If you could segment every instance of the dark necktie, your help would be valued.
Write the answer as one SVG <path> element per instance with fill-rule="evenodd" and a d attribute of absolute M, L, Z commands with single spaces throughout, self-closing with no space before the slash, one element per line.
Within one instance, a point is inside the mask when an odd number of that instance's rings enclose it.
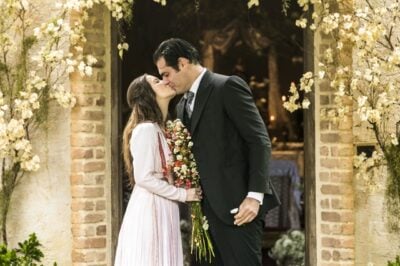
<path fill-rule="evenodd" d="M 190 119 L 192 114 L 192 110 L 191 110 L 190 106 L 194 98 L 194 93 L 190 91 L 189 90 L 186 94 L 185 109 L 186 112 L 189 119 Z"/>

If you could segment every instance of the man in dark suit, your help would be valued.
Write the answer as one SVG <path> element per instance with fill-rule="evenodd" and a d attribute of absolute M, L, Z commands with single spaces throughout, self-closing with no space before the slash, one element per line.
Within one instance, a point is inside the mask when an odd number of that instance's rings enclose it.
<path fill-rule="evenodd" d="M 203 263 L 203 265 L 246 266 L 261 265 L 261 251 L 263 227 L 263 220 L 265 212 L 277 206 L 279 202 L 269 179 L 268 170 L 271 151 L 271 145 L 266 128 L 254 103 L 251 92 L 247 84 L 240 78 L 236 76 L 226 76 L 210 72 L 200 65 L 199 53 L 191 44 L 181 39 L 173 38 L 161 43 L 153 55 L 153 59 L 163 80 L 183 96 L 177 106 L 177 116 L 181 119 L 191 132 L 194 145 L 193 152 L 198 165 L 203 194 L 202 208 L 209 223 L 209 227 L 216 255 L 211 264 Z M 234 213 L 235 209 L 239 212 Z"/>

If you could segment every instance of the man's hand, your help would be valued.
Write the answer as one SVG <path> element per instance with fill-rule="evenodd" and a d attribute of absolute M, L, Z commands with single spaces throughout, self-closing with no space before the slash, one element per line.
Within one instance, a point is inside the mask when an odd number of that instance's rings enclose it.
<path fill-rule="evenodd" d="M 259 201 L 253 198 L 247 197 L 246 197 L 240 205 L 239 208 L 239 212 L 233 217 L 235 218 L 234 223 L 235 225 L 240 226 L 246 223 L 250 223 L 257 216 L 260 206 L 260 205 Z"/>

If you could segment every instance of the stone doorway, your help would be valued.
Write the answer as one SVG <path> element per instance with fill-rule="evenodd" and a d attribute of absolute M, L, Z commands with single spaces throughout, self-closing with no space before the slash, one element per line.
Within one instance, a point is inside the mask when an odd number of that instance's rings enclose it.
<path fill-rule="evenodd" d="M 163 7 L 152 1 L 144 0 L 136 0 L 134 7 L 134 19 L 132 25 L 125 29 L 130 49 L 125 55 L 122 63 L 118 58 L 117 52 L 112 50 L 112 131 L 112 152 L 113 156 L 112 171 L 114 177 L 124 177 L 121 153 L 121 134 L 129 114 L 125 96 L 127 87 L 133 78 L 143 73 L 158 74 L 152 60 L 152 52 L 162 40 L 172 37 L 184 38 L 192 43 L 202 52 L 203 64 L 211 70 L 224 74 L 235 74 L 241 76 L 251 85 L 256 102 L 274 143 L 274 153 L 277 160 L 292 160 L 298 171 L 301 183 L 305 187 L 303 191 L 307 197 L 301 199 L 303 211 L 300 218 L 300 227 L 306 231 L 307 254 L 308 266 L 315 260 L 315 190 L 315 162 L 314 114 L 313 109 L 304 114 L 300 111 L 291 115 L 281 108 L 281 97 L 286 95 L 291 81 L 297 82 L 304 68 L 312 65 L 313 55 L 303 51 L 313 51 L 303 44 L 312 44 L 311 34 L 303 36 L 300 29 L 291 36 L 300 40 L 297 47 L 288 47 L 274 44 L 275 35 L 264 35 L 268 31 L 261 25 L 263 21 L 252 20 L 252 13 L 243 5 L 244 15 L 220 16 L 218 21 L 207 20 L 203 10 L 217 9 L 218 5 L 225 1 L 199 1 L 197 6 L 191 1 L 184 1 L 178 5 L 171 2 Z M 113 219 L 112 240 L 114 251 L 118 235 L 119 227 L 129 195 L 129 189 L 126 185 L 126 177 L 112 180 Z M 281 22 L 281 17 L 275 16 L 281 12 L 281 1 L 264 1 L 267 10 L 272 10 L 273 18 L 270 27 L 274 27 Z M 267 240 L 265 254 L 279 235 L 291 226 L 287 225 L 266 229 Z M 111 47 L 116 47 L 117 31 L 113 25 Z M 266 254 L 267 265 L 274 265 Z M 225 12 L 236 12 L 227 7 Z"/>

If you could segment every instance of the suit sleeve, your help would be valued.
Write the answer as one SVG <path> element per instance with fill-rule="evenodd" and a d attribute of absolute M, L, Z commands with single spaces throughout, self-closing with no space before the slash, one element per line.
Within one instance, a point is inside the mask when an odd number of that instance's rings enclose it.
<path fill-rule="evenodd" d="M 160 159 L 160 157 L 158 145 L 157 130 L 153 124 L 149 123 L 144 123 L 138 125 L 134 130 L 130 142 L 130 148 L 133 159 L 134 177 L 136 186 L 139 186 L 144 188 L 150 192 L 169 199 L 184 202 L 186 199 L 186 189 L 178 188 L 155 176 L 155 174 L 161 172 L 157 163 Z"/>
<path fill-rule="evenodd" d="M 239 133 L 244 140 L 248 149 L 249 176 L 248 191 L 272 194 L 269 179 L 269 162 L 271 155 L 271 143 L 264 123 L 254 102 L 254 100 L 250 89 L 244 81 L 238 77 L 233 76 L 228 79 L 223 88 L 223 100 L 224 108 L 228 116 L 233 122 Z"/>

